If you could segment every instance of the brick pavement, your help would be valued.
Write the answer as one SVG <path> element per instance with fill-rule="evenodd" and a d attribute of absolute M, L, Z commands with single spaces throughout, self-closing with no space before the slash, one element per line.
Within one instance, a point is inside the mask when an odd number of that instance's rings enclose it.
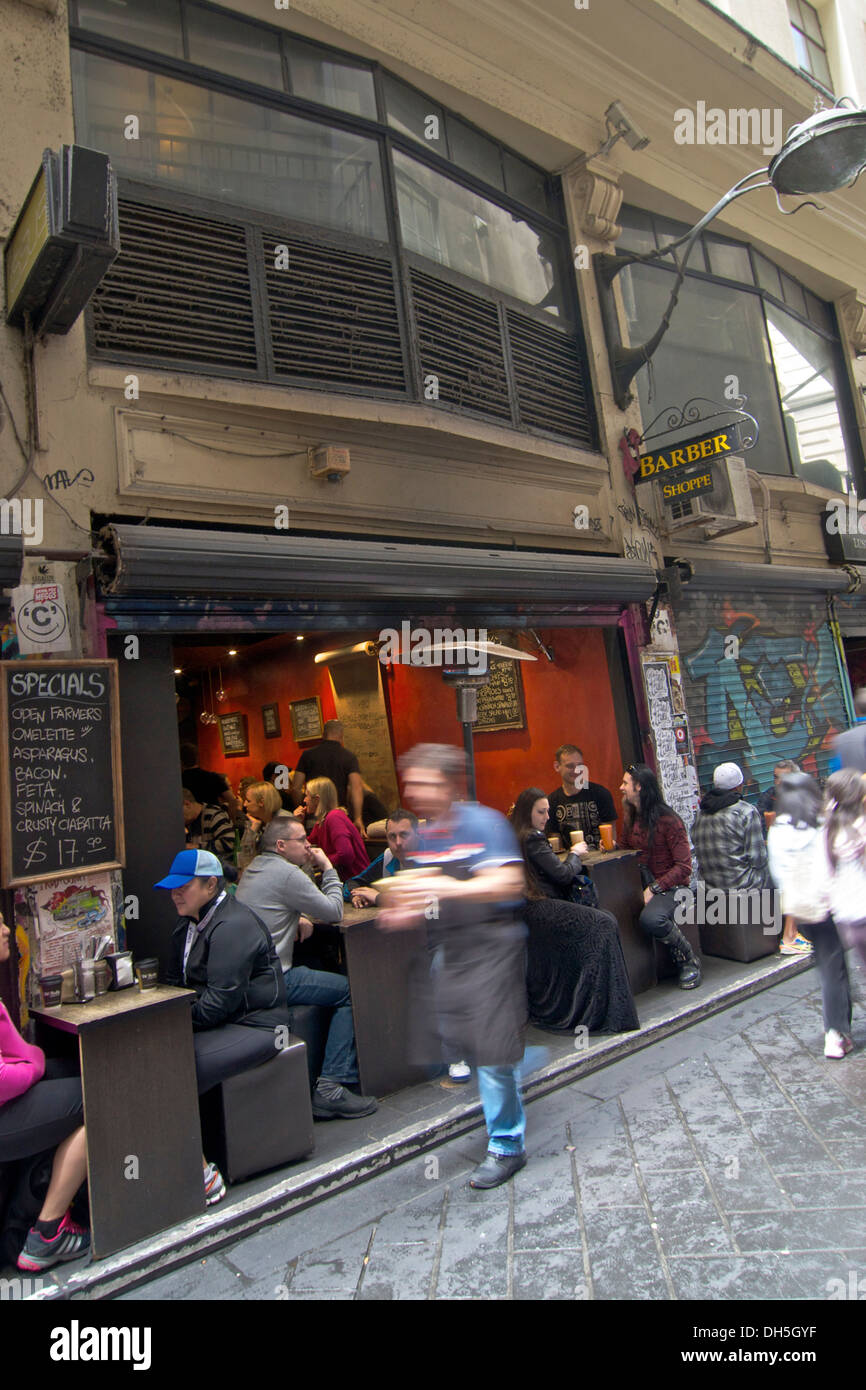
<path fill-rule="evenodd" d="M 467 1187 L 468 1176 L 485 1151 L 481 1134 L 449 1142 L 387 1174 L 266 1227 L 211 1256 L 121 1296 L 130 1299 L 374 1300 L 481 1299 L 829 1299 L 833 1280 L 866 1277 L 866 1010 L 855 1005 L 855 1052 L 841 1063 L 824 1060 L 818 977 L 811 970 L 536 1101 L 528 1106 L 528 1167 L 502 1188 L 484 1194 Z"/>

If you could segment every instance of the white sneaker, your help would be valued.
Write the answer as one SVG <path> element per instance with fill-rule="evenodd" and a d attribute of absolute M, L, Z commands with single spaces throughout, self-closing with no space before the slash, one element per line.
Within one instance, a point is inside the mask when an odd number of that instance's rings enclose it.
<path fill-rule="evenodd" d="M 842 1059 L 853 1049 L 853 1041 L 849 1036 L 840 1034 L 837 1030 L 831 1029 L 826 1032 L 824 1053 L 825 1057 L 833 1059 Z"/>
<path fill-rule="evenodd" d="M 452 1081 L 464 1082 L 469 1081 L 471 1074 L 471 1069 L 465 1062 L 461 1062 L 450 1064 L 448 1069 L 449 1077 Z"/>

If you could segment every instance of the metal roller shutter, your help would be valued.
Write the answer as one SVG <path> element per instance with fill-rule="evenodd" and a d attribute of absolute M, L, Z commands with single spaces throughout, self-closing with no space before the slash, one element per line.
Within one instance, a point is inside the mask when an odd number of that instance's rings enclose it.
<path fill-rule="evenodd" d="M 675 612 L 688 716 L 702 791 L 711 785 L 713 768 L 727 759 L 743 767 L 749 799 L 772 785 L 774 764 L 789 757 L 813 775 L 826 778 L 834 733 L 848 727 L 839 658 L 828 619 L 827 590 L 833 587 L 825 570 L 812 590 L 785 591 L 776 572 L 772 588 L 761 589 L 747 582 L 715 578 L 715 583 L 685 587 Z"/>

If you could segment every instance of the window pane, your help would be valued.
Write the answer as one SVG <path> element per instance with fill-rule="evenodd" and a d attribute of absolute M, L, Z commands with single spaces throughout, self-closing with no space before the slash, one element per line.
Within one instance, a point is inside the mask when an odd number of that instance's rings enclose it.
<path fill-rule="evenodd" d="M 711 238 L 705 238 L 705 242 L 711 273 L 740 283 L 749 284 L 753 283 L 751 266 L 747 247 L 722 242 Z"/>
<path fill-rule="evenodd" d="M 807 315 L 812 323 L 828 332 L 835 334 L 836 330 L 830 306 L 819 299 L 807 289 L 805 294 L 807 309 Z"/>
<path fill-rule="evenodd" d="M 623 232 L 616 245 L 616 249 L 642 254 L 656 250 L 656 242 L 650 215 L 637 209 L 629 207 L 622 209 L 619 220 Z"/>
<path fill-rule="evenodd" d="M 558 315 L 562 312 L 558 243 L 490 201 L 463 188 L 396 150 L 394 157 L 402 240 L 407 249 L 524 301 Z"/>
<path fill-rule="evenodd" d="M 503 161 L 506 191 L 518 201 L 529 207 L 548 215 L 550 211 L 547 196 L 546 181 L 544 175 L 532 166 L 507 151 L 503 151 Z"/>
<path fill-rule="evenodd" d="M 798 283 L 782 271 L 780 275 L 785 303 L 796 312 L 800 313 L 803 317 L 807 317 L 805 298 L 803 290 Z"/>
<path fill-rule="evenodd" d="M 299 97 L 372 119 L 377 119 L 375 91 L 372 71 L 331 58 L 325 51 L 291 38 L 289 42 L 289 68 L 293 94 Z"/>
<path fill-rule="evenodd" d="M 800 10 L 802 25 L 808 37 L 814 40 L 823 47 L 823 38 L 820 24 L 816 9 L 806 0 L 801 0 Z"/>
<path fill-rule="evenodd" d="M 804 480 L 839 491 L 847 491 L 852 485 L 838 402 L 840 390 L 831 344 L 775 306 L 766 304 L 766 316 L 775 369 L 795 470 Z"/>
<path fill-rule="evenodd" d="M 825 52 L 822 48 L 812 42 L 808 42 L 809 66 L 812 75 L 827 88 L 832 90 L 832 79 Z"/>
<path fill-rule="evenodd" d="M 758 286 L 764 290 L 780 299 L 783 298 L 780 280 L 779 272 L 773 263 L 757 252 L 752 252 Z"/>
<path fill-rule="evenodd" d="M 135 46 L 180 58 L 184 57 L 179 5 L 178 0 L 78 0 L 78 24 L 82 27 Z"/>
<path fill-rule="evenodd" d="M 446 158 L 448 154 L 445 136 L 445 124 L 443 109 L 430 99 L 389 77 L 384 77 L 384 86 L 388 124 L 393 128 L 412 138 Z"/>
<path fill-rule="evenodd" d="M 109 153 L 118 172 L 184 189 L 192 193 L 378 239 L 388 239 L 378 142 L 173 79 L 165 78 L 76 51 L 73 60 L 76 137 L 84 143 Z M 123 136 L 123 119 L 133 97 L 141 121 L 139 141 L 126 141 Z"/>
<path fill-rule="evenodd" d="M 448 116 L 448 139 L 451 161 L 497 188 L 504 189 L 504 183 L 499 148 L 497 144 L 480 134 L 457 119 Z"/>
<path fill-rule="evenodd" d="M 679 302 L 668 331 L 652 359 L 655 388 L 653 399 L 649 400 L 650 373 L 642 369 L 635 379 L 645 429 L 667 406 L 682 408 L 692 397 L 704 397 L 724 404 L 723 387 L 726 376 L 735 374 L 747 399 L 746 409 L 758 419 L 760 432 L 757 445 L 744 455 L 748 466 L 766 474 L 789 474 L 790 467 L 760 297 L 694 278 L 687 278 L 680 291 Z M 634 347 L 647 341 L 654 333 L 666 308 L 674 281 L 674 274 L 653 266 L 630 266 L 619 275 L 629 327 L 629 341 Z"/>
<path fill-rule="evenodd" d="M 278 35 L 240 20 L 188 4 L 186 14 L 190 61 L 257 84 L 282 90 L 284 87 Z"/>

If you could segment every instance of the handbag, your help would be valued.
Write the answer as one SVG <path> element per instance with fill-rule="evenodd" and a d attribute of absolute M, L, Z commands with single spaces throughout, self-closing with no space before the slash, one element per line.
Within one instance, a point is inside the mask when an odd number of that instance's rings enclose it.
<path fill-rule="evenodd" d="M 570 900 L 576 904 L 595 908 L 599 908 L 599 899 L 597 889 L 591 877 L 585 873 L 578 873 L 575 878 L 570 888 Z"/>

